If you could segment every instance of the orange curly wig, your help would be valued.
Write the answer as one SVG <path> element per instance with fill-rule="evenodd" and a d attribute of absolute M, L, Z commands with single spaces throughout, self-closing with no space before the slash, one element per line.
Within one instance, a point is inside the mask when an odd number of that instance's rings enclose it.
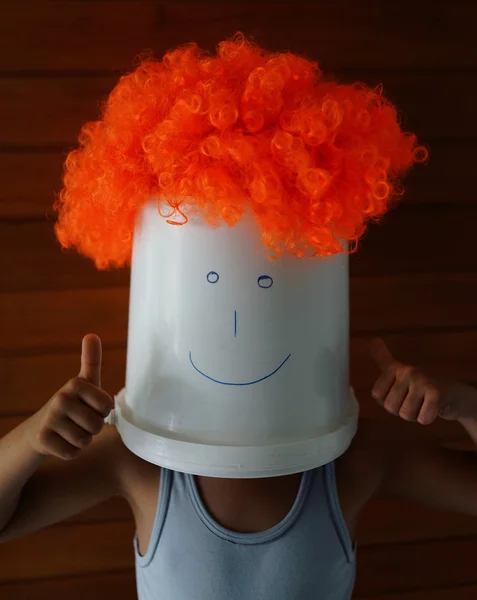
<path fill-rule="evenodd" d="M 395 107 L 382 96 L 382 88 L 372 90 L 361 84 L 345 85 L 323 79 L 317 64 L 290 53 L 270 54 L 239 35 L 219 44 L 216 57 L 203 53 L 194 43 L 167 53 L 161 62 L 147 57 L 134 71 L 122 77 L 105 102 L 101 120 L 84 125 L 76 148 L 66 158 L 63 188 L 55 205 L 59 213 L 55 232 L 63 248 L 76 247 L 80 253 L 93 259 L 99 269 L 130 264 L 136 215 L 145 203 L 154 198 L 166 200 L 173 212 L 186 221 L 187 204 L 192 201 L 213 227 L 222 221 L 233 227 L 249 208 L 261 229 L 263 242 L 278 255 L 285 250 L 301 257 L 305 252 L 325 256 L 342 251 L 342 240 L 348 241 L 353 252 L 369 221 L 383 215 L 393 199 L 403 192 L 398 179 L 414 163 L 426 160 L 427 151 L 416 144 L 416 136 L 401 131 Z"/>

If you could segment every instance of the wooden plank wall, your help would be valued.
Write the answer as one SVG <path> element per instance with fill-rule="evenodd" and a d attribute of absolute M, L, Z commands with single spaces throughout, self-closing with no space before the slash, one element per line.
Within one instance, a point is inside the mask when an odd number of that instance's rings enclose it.
<path fill-rule="evenodd" d="M 397 354 L 430 369 L 476 382 L 477 332 L 477 255 L 473 236 L 477 215 L 475 168 L 477 161 L 477 58 L 475 39 L 477 4 L 468 1 L 402 0 L 279 2 L 221 0 L 152 2 L 139 0 L 95 1 L 1 0 L 0 17 L 0 436 L 38 409 L 63 382 L 77 372 L 80 337 L 90 329 L 102 336 L 105 348 L 104 385 L 113 393 L 122 386 L 124 374 L 129 273 L 123 271 L 100 273 L 81 257 L 61 251 L 53 236 L 52 200 L 59 187 L 64 153 L 74 144 L 82 121 L 97 117 L 99 103 L 137 54 L 151 47 L 158 56 L 174 45 L 193 39 L 209 49 L 225 36 L 241 29 L 272 49 L 304 52 L 347 81 L 359 79 L 369 84 L 383 82 L 387 93 L 403 111 L 406 127 L 416 132 L 432 149 L 429 166 L 416 168 L 409 178 L 407 195 L 401 206 L 368 234 L 351 267 L 352 373 L 366 419 L 386 418 L 369 399 L 369 387 L 376 373 L 366 352 L 370 335 L 383 334 Z M 393 502 L 373 502 L 363 516 L 356 597 L 389 600 L 464 600 L 477 596 L 477 521 Z M 135 597 L 132 545 L 133 526 L 126 505 L 115 501 L 40 533 L 0 546 L 0 596 L 3 600 L 71 598 L 130 600 Z M 461 431 L 450 423 L 441 422 L 427 429 L 410 426 L 410 435 L 423 435 L 457 444 L 464 439 Z"/>

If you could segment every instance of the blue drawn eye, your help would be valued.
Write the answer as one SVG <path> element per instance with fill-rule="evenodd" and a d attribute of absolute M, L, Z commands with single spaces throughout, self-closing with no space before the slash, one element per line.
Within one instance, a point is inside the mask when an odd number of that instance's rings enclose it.
<path fill-rule="evenodd" d="M 217 272 L 211 271 L 207 274 L 207 281 L 210 283 L 214 284 L 218 282 L 219 278 L 219 276 Z"/>
<path fill-rule="evenodd" d="M 258 285 L 262 288 L 269 288 L 273 285 L 273 281 L 272 277 L 265 275 L 263 275 L 258 278 Z"/>

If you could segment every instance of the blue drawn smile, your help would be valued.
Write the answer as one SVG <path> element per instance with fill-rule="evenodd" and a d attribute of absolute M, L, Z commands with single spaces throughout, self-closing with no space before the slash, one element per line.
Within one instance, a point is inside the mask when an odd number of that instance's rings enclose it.
<path fill-rule="evenodd" d="M 291 352 L 276 369 L 267 375 L 256 380 L 251 381 L 247 382 L 238 383 L 222 381 L 215 379 L 204 373 L 204 372 L 197 368 L 193 361 L 191 352 L 189 352 L 189 356 L 190 362 L 194 369 L 200 374 L 206 378 L 214 382 L 222 385 L 237 386 L 246 386 L 255 384 L 260 382 L 269 378 L 279 371 L 288 360 L 291 356 Z"/>

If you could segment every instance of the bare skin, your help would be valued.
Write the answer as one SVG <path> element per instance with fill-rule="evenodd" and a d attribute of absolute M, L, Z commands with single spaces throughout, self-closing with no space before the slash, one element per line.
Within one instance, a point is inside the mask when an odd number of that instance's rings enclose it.
<path fill-rule="evenodd" d="M 114 427 L 102 423 L 114 404 L 111 397 L 101 389 L 101 345 L 97 336 L 87 336 L 83 342 L 80 374 L 58 391 L 42 409 L 0 440 L 0 542 L 4 542 L 66 519 L 93 506 L 116 496 L 124 497 L 130 505 L 136 524 L 140 553 L 145 554 L 149 543 L 159 496 L 160 468 L 144 461 L 127 450 Z M 409 442 L 405 423 L 391 431 L 363 421 L 350 447 L 336 462 L 337 486 L 342 511 L 352 539 L 362 507 L 376 495 L 405 498 L 427 505 L 477 516 L 477 455 L 444 449 L 424 443 Z M 477 391 L 462 384 L 440 384 L 393 358 L 379 341 L 373 348 L 373 356 L 383 372 L 372 392 L 386 410 L 406 420 L 424 421 L 428 424 L 440 416 L 458 419 L 473 440 L 477 442 Z M 244 480 L 197 477 L 198 488 L 209 512 L 216 521 L 231 530 L 247 533 L 265 530 L 280 522 L 290 510 L 297 495 L 301 474 L 274 478 Z"/>

